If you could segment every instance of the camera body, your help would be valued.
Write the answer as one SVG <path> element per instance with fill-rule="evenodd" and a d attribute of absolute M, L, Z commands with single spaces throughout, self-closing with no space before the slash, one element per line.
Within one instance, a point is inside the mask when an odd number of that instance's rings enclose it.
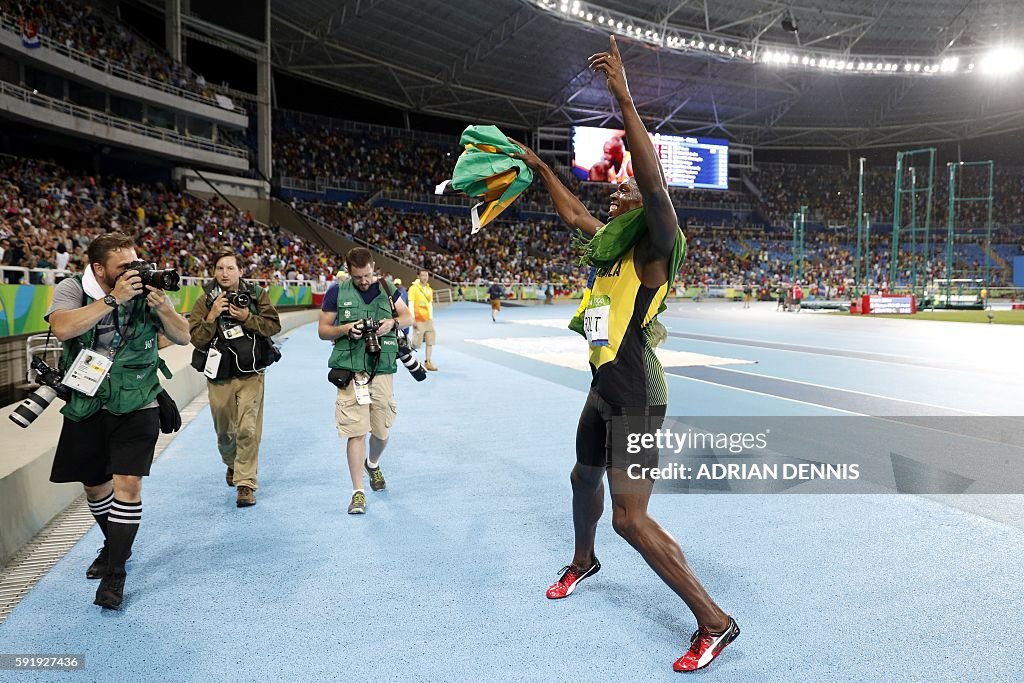
<path fill-rule="evenodd" d="M 144 286 L 151 286 L 166 291 L 176 291 L 180 290 L 180 276 L 175 270 L 169 269 L 157 269 L 155 265 L 146 262 L 141 260 L 137 260 L 127 265 L 126 270 L 137 270 Z"/>
<path fill-rule="evenodd" d="M 72 390 L 61 382 L 63 376 L 58 370 L 51 368 L 38 356 L 34 356 L 31 363 L 31 368 L 37 372 L 37 381 L 40 385 L 38 389 L 32 393 L 21 402 L 9 416 L 11 420 L 21 427 L 26 428 L 34 422 L 51 403 L 56 398 L 60 398 L 66 401 L 70 399 Z"/>
<path fill-rule="evenodd" d="M 381 348 L 378 333 L 380 326 L 380 322 L 374 319 L 365 319 L 358 321 L 355 325 L 356 329 L 360 330 L 366 343 L 367 353 L 371 355 L 376 355 L 381 352 Z"/>
<path fill-rule="evenodd" d="M 56 369 L 50 367 L 38 356 L 33 356 L 31 364 L 31 368 L 37 372 L 37 382 L 42 386 L 47 386 L 54 390 L 57 396 L 65 401 L 70 399 L 72 390 L 62 383 L 63 374 Z"/>
<path fill-rule="evenodd" d="M 239 292 L 225 292 L 224 295 L 226 302 L 230 305 L 235 307 L 244 309 L 249 308 L 252 302 L 251 296 L 246 292 L 237 291 Z"/>

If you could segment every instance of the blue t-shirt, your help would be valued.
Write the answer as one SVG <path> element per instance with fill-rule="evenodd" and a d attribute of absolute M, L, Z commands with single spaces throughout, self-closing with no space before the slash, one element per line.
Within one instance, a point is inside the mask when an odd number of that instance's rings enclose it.
<path fill-rule="evenodd" d="M 494 300 L 501 299 L 504 294 L 504 288 L 499 285 L 493 285 L 488 289 L 490 300 Z"/>
<path fill-rule="evenodd" d="M 338 309 L 337 301 L 338 297 L 339 285 L 335 283 L 330 286 L 325 295 L 321 308 L 325 312 L 332 312 L 337 313 Z M 365 292 L 358 290 L 364 302 L 368 304 L 380 294 L 380 286 L 379 282 L 374 282 Z M 393 300 L 397 302 L 400 298 L 398 292 L 393 292 Z"/>

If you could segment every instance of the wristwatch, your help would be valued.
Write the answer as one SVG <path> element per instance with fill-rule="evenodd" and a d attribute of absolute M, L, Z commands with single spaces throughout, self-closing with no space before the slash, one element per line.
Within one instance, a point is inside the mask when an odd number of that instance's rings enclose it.
<path fill-rule="evenodd" d="M 102 299 L 104 303 L 108 305 L 113 308 L 117 308 L 118 304 L 116 298 L 113 296 L 108 294 Z"/>

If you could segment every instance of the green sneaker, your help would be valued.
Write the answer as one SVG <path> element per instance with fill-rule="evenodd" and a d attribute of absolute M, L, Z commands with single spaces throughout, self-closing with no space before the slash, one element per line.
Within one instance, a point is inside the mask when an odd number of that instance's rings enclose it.
<path fill-rule="evenodd" d="M 351 502 L 348 508 L 348 514 L 364 514 L 365 512 L 366 504 L 365 493 L 358 491 L 353 493 Z"/>
<path fill-rule="evenodd" d="M 371 468 L 368 464 L 368 461 L 364 461 L 364 466 L 370 477 L 370 481 L 371 489 L 376 492 L 383 491 L 386 487 L 386 481 L 379 467 L 375 468 Z"/>

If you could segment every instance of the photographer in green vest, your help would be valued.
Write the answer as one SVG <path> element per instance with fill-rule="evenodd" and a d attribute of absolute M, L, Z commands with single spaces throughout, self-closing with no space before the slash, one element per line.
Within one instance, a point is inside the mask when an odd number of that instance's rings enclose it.
<path fill-rule="evenodd" d="M 364 469 L 369 476 L 373 491 L 382 491 L 387 485 L 378 465 L 396 415 L 393 381 L 397 368 L 398 342 L 396 330 L 413 325 L 413 316 L 408 307 L 394 291 L 376 276 L 371 251 L 357 246 L 345 256 L 350 279 L 332 285 L 326 293 L 321 309 L 318 332 L 320 338 L 334 343 L 329 362 L 329 380 L 338 387 L 336 406 L 336 423 L 340 437 L 347 439 L 347 456 L 353 488 L 348 514 L 365 513 Z M 366 456 L 366 433 L 370 435 L 369 457 Z"/>
<path fill-rule="evenodd" d="M 87 578 L 101 578 L 94 604 L 118 610 L 123 600 L 125 568 L 140 522 L 142 477 L 149 475 L 158 436 L 161 430 L 158 370 L 171 377 L 158 353 L 158 332 L 162 332 L 173 344 L 189 344 L 188 322 L 179 314 L 164 291 L 144 283 L 138 269 L 127 269 L 137 261 L 134 241 L 126 235 L 111 233 L 96 238 L 88 247 L 89 266 L 82 277 L 67 278 L 56 285 L 47 318 L 54 335 L 65 343 L 60 366 L 65 382 L 73 391 L 62 411 L 65 417 L 49 480 L 56 483 L 82 482 L 92 512 L 106 539 L 103 548 L 87 571 Z"/>

